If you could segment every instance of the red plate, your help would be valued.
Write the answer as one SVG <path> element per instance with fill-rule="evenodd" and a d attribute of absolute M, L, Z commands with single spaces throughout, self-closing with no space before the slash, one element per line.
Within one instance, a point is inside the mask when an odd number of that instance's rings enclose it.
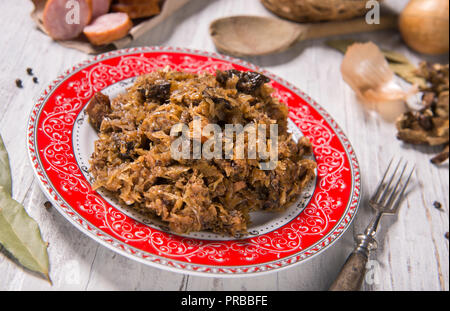
<path fill-rule="evenodd" d="M 100 55 L 70 69 L 51 84 L 45 91 L 34 106 L 29 119 L 27 137 L 29 155 L 36 174 L 45 193 L 55 206 L 72 224 L 97 241 L 119 253 L 147 264 L 179 272 L 221 276 L 253 275 L 282 269 L 303 261 L 323 251 L 341 236 L 350 224 L 356 213 L 360 198 L 360 177 L 359 166 L 354 151 L 345 135 L 328 113 L 308 96 L 291 84 L 268 72 L 244 61 L 213 53 L 169 47 L 147 47 L 122 50 Z M 291 130 L 309 137 L 314 147 L 314 156 L 318 164 L 316 181 L 301 199 L 284 213 L 256 215 L 257 222 L 250 229 L 250 235 L 242 238 L 230 238 L 208 233 L 198 233 L 182 236 L 169 233 L 162 226 L 142 218 L 118 204 L 104 194 L 91 190 L 87 165 L 95 135 L 85 121 L 84 108 L 95 92 L 102 91 L 111 95 L 124 90 L 126 86 L 133 82 L 132 78 L 167 66 L 176 70 L 213 73 L 218 69 L 231 69 L 259 71 L 272 79 L 271 83 L 275 91 L 274 95 L 289 106 L 291 123 Z"/>

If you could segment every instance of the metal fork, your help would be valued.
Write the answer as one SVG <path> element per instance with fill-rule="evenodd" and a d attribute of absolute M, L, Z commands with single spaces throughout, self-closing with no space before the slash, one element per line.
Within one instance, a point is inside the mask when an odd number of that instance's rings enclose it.
<path fill-rule="evenodd" d="M 407 187 L 415 168 L 414 166 L 406 177 L 404 177 L 408 166 L 407 162 L 400 159 L 396 165 L 392 174 L 387 183 L 386 180 L 393 163 L 393 158 L 389 164 L 377 188 L 375 194 L 369 199 L 369 206 L 376 210 L 376 214 L 368 226 L 363 234 L 359 234 L 356 238 L 357 245 L 353 253 L 349 256 L 337 278 L 329 289 L 332 291 L 355 291 L 360 289 L 365 275 L 366 265 L 371 251 L 377 248 L 378 244 L 375 238 L 381 219 L 383 215 L 395 215 L 398 211 L 405 194 Z"/>

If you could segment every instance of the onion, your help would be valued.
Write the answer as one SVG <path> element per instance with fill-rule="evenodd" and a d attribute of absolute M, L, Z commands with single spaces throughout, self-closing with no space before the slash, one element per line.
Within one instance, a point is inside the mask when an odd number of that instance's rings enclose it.
<path fill-rule="evenodd" d="M 425 54 L 430 54 L 434 55 L 447 53 L 449 50 L 449 0 L 411 0 L 400 15 L 399 25 L 400 31 L 404 40 L 409 47 L 418 52 Z"/>

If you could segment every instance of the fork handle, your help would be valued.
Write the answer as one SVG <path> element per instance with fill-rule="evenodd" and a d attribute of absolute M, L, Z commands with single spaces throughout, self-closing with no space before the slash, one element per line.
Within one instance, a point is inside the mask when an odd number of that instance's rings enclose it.
<path fill-rule="evenodd" d="M 347 259 L 342 268 L 337 278 L 329 289 L 331 291 L 356 291 L 360 290 L 366 271 L 366 267 L 370 253 L 370 251 L 375 249 L 378 247 L 377 242 L 372 235 L 366 234 L 359 234 L 356 239 L 358 243 L 356 248 L 353 252 Z M 376 219 L 380 218 L 377 215 Z"/>
<path fill-rule="evenodd" d="M 332 285 L 329 290 L 332 291 L 356 291 L 360 290 L 365 274 L 366 270 L 366 266 L 368 259 L 366 255 L 359 251 L 355 251 L 348 257 L 339 274 L 337 278 Z"/>

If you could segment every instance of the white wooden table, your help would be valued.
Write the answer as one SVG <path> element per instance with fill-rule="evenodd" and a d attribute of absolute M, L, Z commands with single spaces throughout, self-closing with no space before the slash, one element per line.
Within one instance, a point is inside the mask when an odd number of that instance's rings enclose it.
<path fill-rule="evenodd" d="M 379 235 L 380 247 L 372 255 L 372 267 L 362 288 L 366 290 L 449 290 L 449 241 L 443 236 L 449 229 L 449 163 L 438 167 L 429 164 L 429 159 L 436 150 L 405 145 L 396 139 L 394 125 L 363 109 L 354 98 L 354 94 L 342 80 L 339 69 L 343 55 L 325 46 L 323 39 L 295 45 L 290 51 L 276 55 L 248 59 L 298 86 L 326 108 L 348 135 L 356 151 L 362 168 L 364 195 L 363 203 L 352 227 L 345 236 L 324 253 L 302 264 L 280 272 L 263 276 L 234 279 L 196 277 L 164 271 L 141 264 L 117 254 L 93 241 L 75 228 L 54 209 L 46 210 L 43 205 L 46 201 L 32 172 L 26 149 L 26 123 L 32 105 L 43 89 L 59 74 L 71 66 L 89 57 L 83 53 L 62 47 L 37 30 L 29 16 L 32 9 L 31 1 L 25 0 L 8 1 L 0 0 L 0 18 L 2 26 L 0 37 L 0 130 L 10 155 L 13 177 L 15 199 L 23 203 L 30 215 L 39 223 L 44 239 L 48 241 L 53 286 L 19 268 L 0 253 L 0 290 L 240 290 L 327 290 L 353 247 L 353 234 L 360 232 L 367 223 L 371 212 L 365 203 L 392 155 L 400 155 L 417 164 L 417 177 L 414 182 L 414 187 L 397 218 L 384 220 L 392 223 L 388 230 L 383 226 Z M 257 0 L 193 0 L 191 4 L 152 30 L 132 46 L 168 45 L 216 51 L 208 34 L 208 25 L 213 19 L 224 16 L 240 14 L 270 15 Z M 400 51 L 416 62 L 421 59 L 403 45 L 398 34 L 389 31 L 357 37 L 372 40 L 383 47 Z M 32 67 L 40 83 L 35 85 L 26 73 L 26 67 Z M 400 10 L 407 0 L 389 0 Z M 17 78 L 23 79 L 24 89 L 19 89 L 14 85 Z M 433 207 L 434 200 L 442 203 L 442 212 Z M 449 56 L 429 59 L 447 63 Z"/>

